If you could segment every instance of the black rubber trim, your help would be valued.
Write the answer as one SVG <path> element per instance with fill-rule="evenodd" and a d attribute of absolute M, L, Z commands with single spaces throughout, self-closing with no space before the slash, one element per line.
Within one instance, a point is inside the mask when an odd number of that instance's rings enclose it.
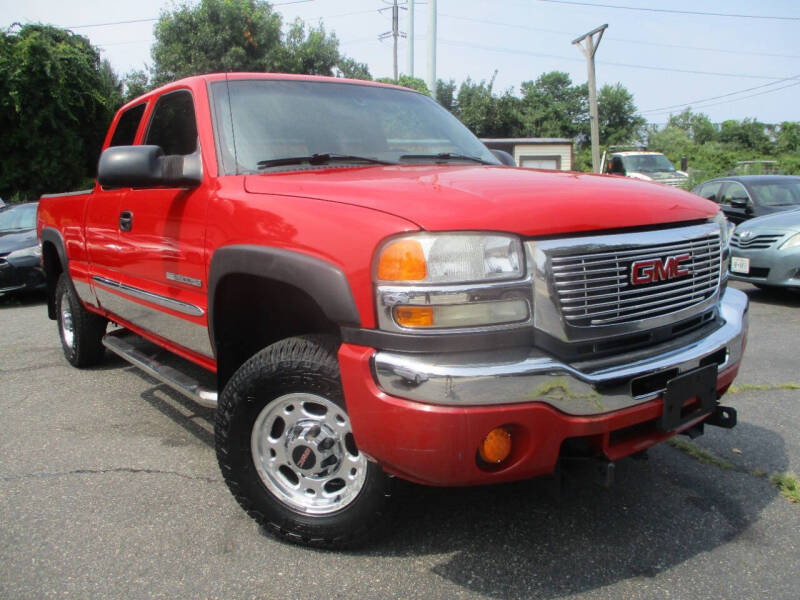
<path fill-rule="evenodd" d="M 50 227 L 44 227 L 41 233 L 40 239 L 40 243 L 43 247 L 45 243 L 52 243 L 56 249 L 63 272 L 69 273 L 68 266 L 68 260 L 62 235 L 57 229 Z M 48 317 L 53 320 L 56 318 L 55 295 L 55 282 L 51 285 L 49 282 L 47 287 L 48 309 Z M 46 272 L 45 276 L 46 281 L 50 282 Z"/>
<path fill-rule="evenodd" d="M 487 332 L 434 335 L 406 334 L 348 327 L 342 327 L 341 332 L 343 342 L 382 350 L 412 353 L 433 353 L 478 350 L 494 350 L 504 348 L 534 346 L 534 331 L 531 325 L 518 328 Z"/>
<path fill-rule="evenodd" d="M 231 275 L 250 275 L 291 285 L 306 292 L 320 307 L 327 318 L 337 324 L 358 327 L 362 324 L 347 277 L 338 267 L 324 261 L 301 253 L 275 248 L 250 245 L 232 245 L 215 250 L 211 261 L 208 286 L 209 298 L 208 318 L 212 346 L 216 349 L 214 334 L 214 304 L 217 284 L 225 277 Z"/>

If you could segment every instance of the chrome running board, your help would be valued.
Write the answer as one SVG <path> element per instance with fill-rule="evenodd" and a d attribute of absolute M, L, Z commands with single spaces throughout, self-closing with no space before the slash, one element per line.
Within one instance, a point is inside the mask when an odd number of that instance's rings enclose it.
<path fill-rule="evenodd" d="M 217 393 L 202 386 L 196 380 L 172 367 L 160 363 L 146 355 L 120 336 L 114 333 L 105 335 L 102 342 L 105 347 L 141 370 L 204 407 L 211 408 L 217 408 Z"/>

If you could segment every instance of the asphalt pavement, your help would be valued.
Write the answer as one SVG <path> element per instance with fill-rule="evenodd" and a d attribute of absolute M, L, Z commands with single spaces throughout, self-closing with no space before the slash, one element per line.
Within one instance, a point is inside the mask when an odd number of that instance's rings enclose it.
<path fill-rule="evenodd" d="M 708 453 L 699 457 L 665 443 L 649 451 L 649 461 L 620 461 L 611 489 L 571 478 L 559 496 L 545 479 L 483 488 L 438 489 L 398 484 L 396 509 L 387 537 L 356 553 L 312 550 L 276 541 L 257 526 L 234 502 L 219 474 L 213 448 L 213 412 L 196 406 L 109 353 L 101 367 L 81 371 L 71 368 L 63 357 L 54 322 L 48 320 L 41 297 L 0 297 L 0 599 L 44 598 L 546 598 L 797 599 L 800 595 L 800 506 L 785 499 L 769 481 L 769 474 L 791 470 L 800 474 L 800 388 L 800 359 L 800 294 L 765 293 L 745 284 L 732 284 L 747 292 L 751 300 L 750 338 L 735 392 L 724 401 L 738 409 L 739 425 L 731 431 L 711 427 L 690 446 Z"/>

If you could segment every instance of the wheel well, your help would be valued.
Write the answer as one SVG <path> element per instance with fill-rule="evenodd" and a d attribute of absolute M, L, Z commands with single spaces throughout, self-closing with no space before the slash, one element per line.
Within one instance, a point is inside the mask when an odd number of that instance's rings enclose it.
<path fill-rule="evenodd" d="M 63 269 L 56 246 L 51 242 L 45 241 L 42 245 L 42 259 L 46 281 L 48 308 L 48 316 L 51 320 L 56 318 L 55 299 L 55 292 L 57 283 Z"/>
<path fill-rule="evenodd" d="M 234 372 L 249 358 L 268 345 L 285 338 L 308 333 L 326 333 L 340 336 L 339 326 L 327 318 L 317 302 L 309 295 L 299 288 L 280 282 L 250 275 L 236 274 L 225 276 L 217 285 L 214 295 L 213 328 L 217 359 L 217 371 L 218 387 L 221 391 Z"/>

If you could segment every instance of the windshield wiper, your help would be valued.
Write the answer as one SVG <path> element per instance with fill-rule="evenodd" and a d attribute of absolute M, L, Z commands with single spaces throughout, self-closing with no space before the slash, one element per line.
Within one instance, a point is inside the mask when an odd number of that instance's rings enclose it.
<path fill-rule="evenodd" d="M 315 153 L 307 156 L 288 157 L 275 159 L 263 160 L 257 163 L 259 169 L 263 169 L 278 166 L 296 165 L 306 163 L 315 166 L 329 164 L 333 162 L 363 162 L 371 164 L 377 164 L 386 165 L 397 164 L 391 162 L 368 157 L 330 153 Z"/>
<path fill-rule="evenodd" d="M 441 152 L 443 153 L 421 154 L 404 154 L 399 157 L 401 160 L 406 159 L 430 159 L 438 161 L 457 160 L 466 160 L 483 164 L 493 164 L 479 157 L 449 152 Z"/>
<path fill-rule="evenodd" d="M 442 153 L 426 154 L 404 154 L 399 157 L 401 160 L 406 159 L 432 159 L 437 161 L 458 160 L 465 160 L 485 164 L 494 164 L 479 157 L 447 152 Z"/>

